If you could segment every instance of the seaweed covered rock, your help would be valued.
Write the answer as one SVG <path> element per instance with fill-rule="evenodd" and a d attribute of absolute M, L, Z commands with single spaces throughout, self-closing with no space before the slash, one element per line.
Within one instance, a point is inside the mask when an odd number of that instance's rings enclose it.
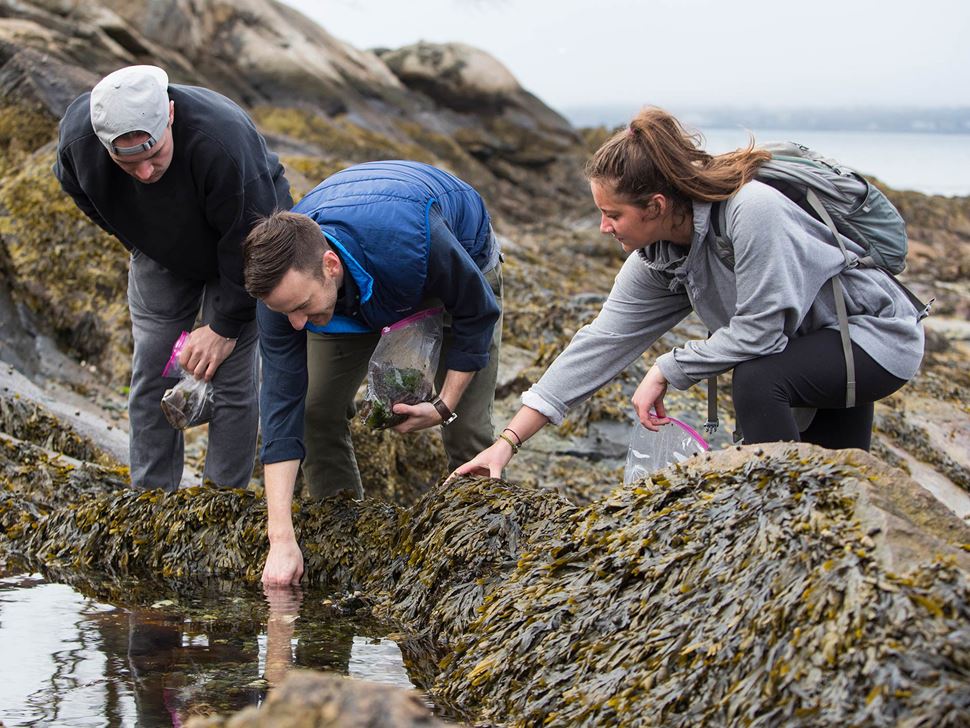
<path fill-rule="evenodd" d="M 110 466 L 119 466 L 118 462 L 107 453 L 87 435 L 80 434 L 70 423 L 62 422 L 46 408 L 28 399 L 13 394 L 13 396 L 0 396 L 0 431 L 15 438 L 36 444 L 50 451 L 56 452 L 77 460 Z"/>
<path fill-rule="evenodd" d="M 407 507 L 411 506 L 437 482 L 447 471 L 447 459 L 438 429 L 415 432 L 404 436 L 394 432 L 371 430 L 360 416 L 351 420 L 351 431 L 362 484 L 365 496 Z"/>
<path fill-rule="evenodd" d="M 23 551 L 57 568 L 79 570 L 94 569 L 115 576 L 133 576 L 181 581 L 213 576 L 223 576 L 253 582 L 259 580 L 266 551 L 266 509 L 264 499 L 252 491 L 193 487 L 167 494 L 158 490 L 142 491 L 131 489 L 80 496 L 35 522 Z M 396 511 L 394 507 L 374 500 L 359 504 L 348 498 L 334 498 L 322 503 L 299 501 L 294 519 L 298 537 L 303 547 L 310 580 L 316 583 L 347 584 L 358 568 L 366 569 L 385 557 L 378 552 L 387 548 L 386 539 L 393 536 Z M 360 531 L 368 534 L 373 551 L 361 546 Z"/>
<path fill-rule="evenodd" d="M 51 330 L 63 349 L 80 359 L 95 363 L 115 381 L 126 381 L 129 372 L 130 330 L 125 293 L 128 255 L 120 244 L 88 220 L 61 190 L 51 171 L 54 154 L 49 150 L 30 156 L 16 172 L 7 176 L 0 188 L 0 220 L 4 233 L 0 244 L 6 247 L 18 285 L 15 298 L 35 312 L 44 312 L 43 326 Z"/>
<path fill-rule="evenodd" d="M 554 725 L 631 723 L 649 715 L 657 724 L 962 725 L 970 715 L 970 529 L 905 475 L 858 451 L 835 453 L 806 445 L 779 445 L 725 451 L 692 459 L 580 509 L 555 492 L 486 479 L 464 479 L 436 486 L 411 508 L 341 498 L 301 505 L 295 519 L 310 579 L 363 590 L 377 611 L 422 637 L 441 667 L 426 679 L 435 701 L 486 721 Z M 172 495 L 130 492 L 78 494 L 72 506 L 55 508 L 8 538 L 34 560 L 131 574 L 193 578 L 201 574 L 233 574 L 258 579 L 264 545 L 265 506 L 247 492 L 187 489 Z"/>
<path fill-rule="evenodd" d="M 473 481 L 458 489 L 440 484 L 407 510 L 372 498 L 360 502 L 343 495 L 317 502 L 300 500 L 294 504 L 294 526 L 304 552 L 308 582 L 346 588 L 365 587 L 369 592 L 395 594 L 393 611 L 416 623 L 427 621 L 427 615 L 436 610 L 447 616 L 433 631 L 446 632 L 470 619 L 490 583 L 514 560 L 532 532 L 549 524 L 551 513 L 571 507 L 557 494 L 485 480 Z M 191 487 L 169 493 L 118 488 L 107 481 L 102 487 L 85 477 L 72 489 L 59 487 L 78 479 L 77 470 L 65 465 L 43 479 L 51 487 L 10 489 L 11 513 L 17 505 L 37 513 L 28 532 L 7 535 L 12 539 L 24 539 L 19 545 L 24 555 L 62 569 L 97 570 L 115 576 L 160 577 L 176 581 L 216 575 L 258 581 L 265 552 L 265 501 L 252 491 Z M 35 470 L 44 469 L 42 456 L 36 456 Z M 472 592 L 457 598 L 455 590 Z"/>
<path fill-rule="evenodd" d="M 300 728 L 304 727 L 325 728 L 435 728 L 447 725 L 434 717 L 416 692 L 391 686 L 329 674 L 321 674 L 308 671 L 292 671 L 280 685 L 273 690 L 264 706 L 247 708 L 231 717 L 215 716 L 190 719 L 185 728 Z"/>
<path fill-rule="evenodd" d="M 128 468 L 92 464 L 51 452 L 35 444 L 6 436 L 0 436 L 0 553 L 10 550 L 24 552 L 23 545 L 52 512 L 69 508 L 71 503 L 85 500 L 98 494 L 126 489 Z"/>
<path fill-rule="evenodd" d="M 961 725 L 970 718 L 970 599 L 965 542 L 970 530 L 935 503 L 940 531 L 915 535 L 903 502 L 885 491 L 901 486 L 874 460 L 851 455 L 835 459 L 818 449 L 776 447 L 769 453 L 746 448 L 747 459 L 714 456 L 671 469 L 575 513 L 552 542 L 532 544 L 502 587 L 492 592 L 439 676 L 439 699 L 477 705 L 486 719 L 548 725 L 636 724 L 639 716 L 661 725 Z"/>
<path fill-rule="evenodd" d="M 386 594 L 385 608 L 388 615 L 416 628 L 440 650 L 464 631 L 488 594 L 501 587 L 508 573 L 530 543 L 555 538 L 561 523 L 575 508 L 555 491 L 512 484 L 492 479 L 466 479 L 453 483 L 440 483 L 403 515 L 393 549 L 390 569 L 381 585 Z"/>

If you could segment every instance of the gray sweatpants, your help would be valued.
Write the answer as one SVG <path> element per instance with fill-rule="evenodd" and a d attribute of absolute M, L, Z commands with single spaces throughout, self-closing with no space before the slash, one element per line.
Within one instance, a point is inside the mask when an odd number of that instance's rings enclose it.
<path fill-rule="evenodd" d="M 191 331 L 201 308 L 203 324 L 211 322 L 214 312 L 214 302 L 206 284 L 177 275 L 136 251 L 131 258 L 128 283 L 128 300 L 132 324 L 133 357 L 129 404 L 131 482 L 135 487 L 175 490 L 181 481 L 184 461 L 184 440 L 182 432 L 172 428 L 159 406 L 165 390 L 175 385 L 179 379 L 161 376 L 181 330 Z M 253 471 L 258 421 L 256 366 L 257 327 L 254 320 L 243 328 L 232 352 L 213 376 L 213 409 L 208 431 L 208 444 L 203 479 L 218 486 L 243 488 L 248 485 Z"/>
<path fill-rule="evenodd" d="M 348 423 L 356 415 L 355 396 L 367 373 L 367 365 L 379 339 L 380 334 L 330 335 L 307 332 L 308 384 L 304 422 L 306 455 L 303 465 L 303 472 L 310 498 L 321 499 L 349 489 L 359 498 L 363 492 Z M 494 442 L 492 415 L 503 321 L 501 314 L 493 329 L 488 365 L 473 376 L 456 409 L 460 416 L 450 425 L 440 429 L 451 470 L 471 459 Z M 434 380 L 439 391 L 446 375 L 445 355 L 451 343 L 450 328 L 446 322 L 439 367 Z M 484 275 L 501 306 L 502 300 L 502 273 L 500 263 Z"/>

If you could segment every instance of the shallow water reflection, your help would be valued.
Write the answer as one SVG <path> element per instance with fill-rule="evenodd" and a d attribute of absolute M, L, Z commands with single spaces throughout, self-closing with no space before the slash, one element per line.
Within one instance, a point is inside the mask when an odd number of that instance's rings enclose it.
<path fill-rule="evenodd" d="M 153 603 L 142 595 L 125 605 L 110 604 L 63 584 L 53 583 L 36 574 L 0 576 L 0 721 L 5 726 L 179 726 L 192 715 L 234 711 L 261 701 L 292 665 L 329 671 L 412 688 L 399 647 L 387 637 L 389 630 L 367 617 L 337 615 L 324 592 L 286 590 L 263 593 L 257 588 L 242 588 L 221 584 L 187 593 L 160 593 Z"/>

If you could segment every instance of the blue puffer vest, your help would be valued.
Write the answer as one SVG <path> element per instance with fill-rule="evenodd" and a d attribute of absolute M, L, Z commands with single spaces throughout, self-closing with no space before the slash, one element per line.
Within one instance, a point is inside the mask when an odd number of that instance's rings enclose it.
<path fill-rule="evenodd" d="M 366 323 L 336 316 L 326 327 L 306 327 L 320 333 L 343 333 L 376 331 L 413 313 L 427 296 L 424 289 L 430 240 L 429 213 L 436 204 L 447 226 L 480 268 L 487 264 L 490 251 L 490 220 L 483 201 L 472 187 L 450 174 L 426 164 L 408 161 L 380 161 L 356 165 L 331 176 L 307 194 L 292 210 L 314 219 L 341 256 L 347 269 L 359 287 L 361 313 Z"/>

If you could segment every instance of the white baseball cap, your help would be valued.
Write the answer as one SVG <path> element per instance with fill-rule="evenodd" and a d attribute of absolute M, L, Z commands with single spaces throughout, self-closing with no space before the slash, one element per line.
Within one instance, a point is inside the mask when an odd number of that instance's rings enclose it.
<path fill-rule="evenodd" d="M 150 149 L 158 144 L 165 132 L 169 119 L 168 77 L 165 71 L 157 66 L 137 65 L 123 68 L 113 72 L 100 81 L 90 93 L 90 110 L 92 126 L 99 139 L 108 151 L 117 156 L 135 155 Z M 150 138 L 141 144 L 123 147 L 116 146 L 114 142 L 118 137 L 133 132 L 145 132 Z"/>

